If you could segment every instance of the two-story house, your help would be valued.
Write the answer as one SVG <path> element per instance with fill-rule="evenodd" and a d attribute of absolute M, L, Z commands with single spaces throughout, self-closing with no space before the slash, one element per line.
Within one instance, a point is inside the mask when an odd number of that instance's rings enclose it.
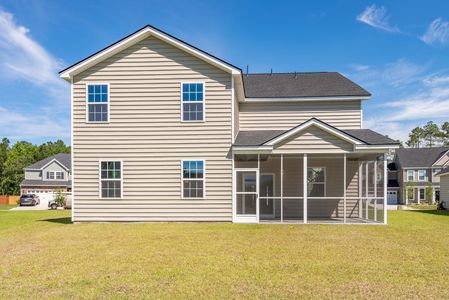
<path fill-rule="evenodd" d="M 255 223 L 262 222 L 333 222 L 350 223 L 387 222 L 385 202 L 387 189 L 385 152 L 398 147 L 395 141 L 368 129 L 362 129 L 362 102 L 370 99 L 370 93 L 341 74 L 334 72 L 259 74 L 243 74 L 241 69 L 151 26 L 146 26 L 60 72 L 60 76 L 71 84 L 73 201 L 72 218 L 75 222 L 94 221 L 226 221 Z"/>
<path fill-rule="evenodd" d="M 47 202 L 53 199 L 55 191 L 67 192 L 71 192 L 71 154 L 59 153 L 60 154 L 48 157 L 29 166 L 24 169 L 24 180 L 20 183 L 21 190 L 21 194 L 35 194 L 40 197 L 41 202 Z"/>
<path fill-rule="evenodd" d="M 397 193 L 397 199 L 399 204 L 426 203 L 433 203 L 440 200 L 440 177 L 436 176 L 444 168 L 449 165 L 449 147 L 435 147 L 433 148 L 404 148 L 396 150 L 394 159 L 391 165 L 390 169 L 396 168 L 396 171 L 390 170 L 389 175 L 390 176 L 388 194 Z"/>

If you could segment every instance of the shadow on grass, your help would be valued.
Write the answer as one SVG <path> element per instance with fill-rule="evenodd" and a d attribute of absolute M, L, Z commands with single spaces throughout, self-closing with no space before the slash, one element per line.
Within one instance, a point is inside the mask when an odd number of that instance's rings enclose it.
<path fill-rule="evenodd" d="M 56 218 L 44 219 L 38 220 L 41 222 L 47 222 L 61 224 L 72 224 L 71 218 L 69 217 L 65 217 L 61 218 Z"/>
<path fill-rule="evenodd" d="M 449 218 L 449 210 L 409 210 L 410 212 L 419 213 L 424 213 L 433 215 L 437 215 L 448 216 Z"/>

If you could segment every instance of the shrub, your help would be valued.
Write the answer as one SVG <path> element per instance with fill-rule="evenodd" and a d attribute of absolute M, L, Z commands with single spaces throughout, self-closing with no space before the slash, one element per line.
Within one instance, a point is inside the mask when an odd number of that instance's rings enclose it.
<path fill-rule="evenodd" d="M 61 193 L 61 191 L 58 191 L 55 196 L 54 199 L 55 203 L 60 207 L 64 207 L 65 205 L 66 198 L 64 194 Z"/>

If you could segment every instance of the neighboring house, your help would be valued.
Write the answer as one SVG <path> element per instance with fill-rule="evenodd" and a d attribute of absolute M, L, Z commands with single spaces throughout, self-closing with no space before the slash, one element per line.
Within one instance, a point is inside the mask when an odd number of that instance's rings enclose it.
<path fill-rule="evenodd" d="M 56 191 L 69 192 L 71 191 L 71 155 L 69 154 L 61 153 L 56 155 L 48 157 L 25 168 L 24 169 L 25 179 L 20 183 L 21 190 L 21 194 L 37 194 L 42 202 L 52 200 Z"/>
<path fill-rule="evenodd" d="M 61 77 L 71 83 L 73 200 L 72 219 L 77 222 L 90 221 L 203 221 L 264 222 L 338 222 L 349 223 L 386 222 L 386 210 L 383 204 L 386 196 L 386 160 L 384 154 L 398 146 L 396 142 L 376 132 L 362 128 L 362 102 L 370 98 L 370 93 L 337 72 L 258 74 L 243 74 L 241 69 L 153 27 L 145 27 L 60 72 Z"/>
<path fill-rule="evenodd" d="M 424 203 L 433 203 L 439 200 L 440 196 L 440 177 L 436 176 L 443 168 L 449 165 L 449 147 L 435 147 L 433 148 L 404 148 L 396 150 L 394 161 L 389 169 L 395 168 L 396 171 L 390 170 L 389 175 L 389 182 L 388 191 L 389 195 L 395 192 L 397 193 L 397 201 L 399 204 Z"/>
<path fill-rule="evenodd" d="M 445 167 L 438 175 L 437 173 L 437 177 L 440 177 L 440 200 L 443 204 L 445 209 L 449 210 L 449 167 Z"/>

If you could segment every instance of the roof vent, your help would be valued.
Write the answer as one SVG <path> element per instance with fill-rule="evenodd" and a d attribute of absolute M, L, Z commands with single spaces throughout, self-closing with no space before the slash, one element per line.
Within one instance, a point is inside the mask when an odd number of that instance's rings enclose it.
<path fill-rule="evenodd" d="M 273 69 L 271 67 L 270 71 L 270 75 L 271 77 L 273 73 Z"/>
<path fill-rule="evenodd" d="M 297 72 L 295 71 L 294 76 L 295 80 L 297 77 Z"/>
<path fill-rule="evenodd" d="M 249 70 L 249 65 L 247 65 L 246 72 L 246 76 L 248 76 Z"/>

